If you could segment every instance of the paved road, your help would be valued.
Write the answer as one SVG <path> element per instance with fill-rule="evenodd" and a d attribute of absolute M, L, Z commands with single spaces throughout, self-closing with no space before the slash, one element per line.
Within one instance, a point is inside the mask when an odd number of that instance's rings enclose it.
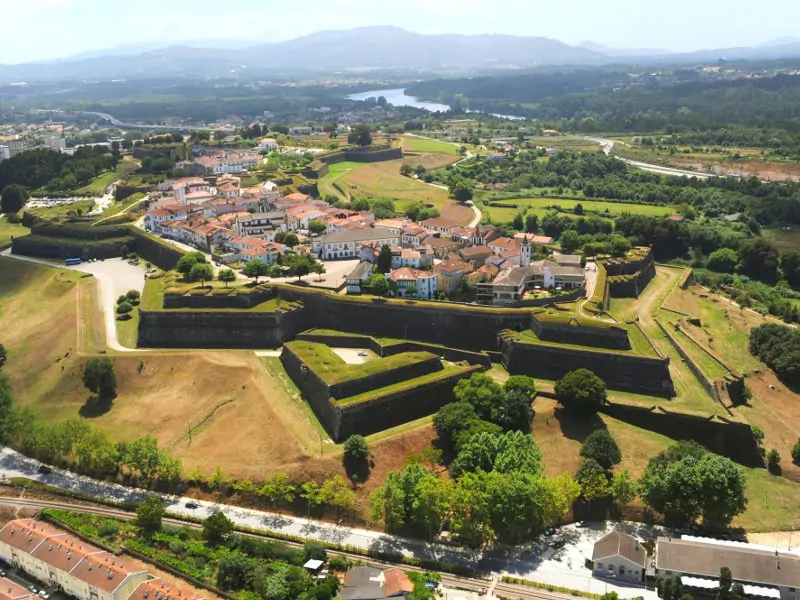
<path fill-rule="evenodd" d="M 106 345 L 113 350 L 123 352 L 136 352 L 140 350 L 124 347 L 119 343 L 116 326 L 116 298 L 130 290 L 136 290 L 142 293 L 144 286 L 144 273 L 141 268 L 130 265 L 122 259 L 108 259 L 104 261 L 68 266 L 51 261 L 11 253 L 9 248 L 0 254 L 7 257 L 23 261 L 55 268 L 64 268 L 93 274 L 97 281 L 106 335 Z"/>
<path fill-rule="evenodd" d="M 473 228 L 477 227 L 480 223 L 482 219 L 482 213 L 478 207 L 473 203 L 470 208 L 471 208 L 475 216 L 471 222 L 469 223 L 468 228 Z"/>
<path fill-rule="evenodd" d="M 107 113 L 87 111 L 69 111 L 67 112 L 95 116 L 108 121 L 115 126 L 136 129 L 145 130 L 149 129 L 154 130 L 159 130 L 184 131 L 211 131 L 224 128 L 209 126 L 190 126 L 182 125 L 178 126 L 170 125 L 150 125 L 134 123 L 127 123 L 119 120 Z"/>
<path fill-rule="evenodd" d="M 620 160 L 639 169 L 664 175 L 695 177 L 699 179 L 707 179 L 711 177 L 720 177 L 716 174 L 711 174 L 673 168 L 652 164 L 616 156 Z M 616 141 L 601 138 L 597 138 L 587 137 L 586 139 L 600 144 L 604 153 L 610 156 Z"/>

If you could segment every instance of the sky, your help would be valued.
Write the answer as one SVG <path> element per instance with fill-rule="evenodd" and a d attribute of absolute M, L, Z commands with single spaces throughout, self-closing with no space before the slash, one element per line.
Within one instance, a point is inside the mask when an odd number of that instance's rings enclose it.
<path fill-rule="evenodd" d="M 550 37 L 572 44 L 588 40 L 618 48 L 659 48 L 676 51 L 756 45 L 780 37 L 800 35 L 800 2 L 796 0 L 770 0 L 764 4 L 750 0 L 317 0 L 245 0 L 229 3 L 212 0 L 173 2 L 162 0 L 0 0 L 0 65 L 67 57 L 79 53 L 138 43 L 244 39 L 262 42 L 282 41 L 317 31 L 376 25 L 393 25 L 421 33 L 502 34 Z"/>

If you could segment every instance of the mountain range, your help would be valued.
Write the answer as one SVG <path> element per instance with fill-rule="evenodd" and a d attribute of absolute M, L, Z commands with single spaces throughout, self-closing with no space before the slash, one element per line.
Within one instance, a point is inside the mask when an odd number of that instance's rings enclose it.
<path fill-rule="evenodd" d="M 273 74 L 325 73 L 377 69 L 385 70 L 444 71 L 474 72 L 501 69 L 519 69 L 545 65 L 596 65 L 622 62 L 687 63 L 725 59 L 766 59 L 800 57 L 800 38 L 783 38 L 752 47 L 702 50 L 688 53 L 671 53 L 658 49 L 616 49 L 589 41 L 575 46 L 550 38 L 500 35 L 418 34 L 394 27 L 382 26 L 319 32 L 287 41 L 265 44 L 243 41 L 194 41 L 168 46 L 150 43 L 130 44 L 113 49 L 87 52 L 64 59 L 14 65 L 0 65 L 0 82 L 100 79 L 147 77 L 189 77 L 258 76 Z"/>

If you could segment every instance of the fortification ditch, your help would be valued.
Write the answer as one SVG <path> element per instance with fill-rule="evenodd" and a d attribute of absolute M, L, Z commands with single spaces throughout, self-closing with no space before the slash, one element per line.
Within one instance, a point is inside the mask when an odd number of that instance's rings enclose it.
<path fill-rule="evenodd" d="M 614 403 L 610 403 L 603 407 L 602 412 L 610 416 L 641 428 L 656 432 L 676 440 L 694 440 L 713 451 L 745 465 L 754 467 L 763 466 L 763 460 L 757 443 L 753 436 L 750 425 L 713 416 L 705 417 L 670 411 L 662 407 L 645 407 Z"/>
<path fill-rule="evenodd" d="M 504 363 L 510 374 L 519 374 L 548 379 L 560 379 L 569 372 L 581 368 L 586 368 L 591 370 L 604 380 L 607 386 L 612 389 L 668 397 L 673 397 L 675 393 L 669 372 L 669 359 L 598 351 L 589 349 L 573 348 L 564 348 L 543 344 L 526 343 L 515 339 L 510 334 L 501 334 L 498 339 L 499 350 L 503 353 Z"/>

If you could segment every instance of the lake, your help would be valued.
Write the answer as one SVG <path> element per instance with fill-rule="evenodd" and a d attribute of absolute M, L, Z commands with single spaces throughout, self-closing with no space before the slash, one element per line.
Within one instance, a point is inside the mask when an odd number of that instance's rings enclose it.
<path fill-rule="evenodd" d="M 416 97 L 405 94 L 405 88 L 376 90 L 348 95 L 347 100 L 364 101 L 370 98 L 385 97 L 388 103 L 397 106 L 407 106 L 427 110 L 431 112 L 446 112 L 451 109 L 448 105 L 420 100 Z M 492 113 L 489 115 L 499 118 L 513 120 L 525 120 L 525 117 Z M 480 113 L 480 111 L 473 111 L 467 110 L 466 112 Z"/>
<path fill-rule="evenodd" d="M 387 102 L 395 106 L 407 106 L 427 110 L 433 112 L 446 112 L 451 109 L 448 105 L 437 103 L 418 100 L 416 97 L 405 95 L 405 88 L 398 88 L 396 89 L 390 89 L 376 90 L 354 94 L 347 96 L 349 100 L 361 101 L 382 96 L 386 98 Z"/>

